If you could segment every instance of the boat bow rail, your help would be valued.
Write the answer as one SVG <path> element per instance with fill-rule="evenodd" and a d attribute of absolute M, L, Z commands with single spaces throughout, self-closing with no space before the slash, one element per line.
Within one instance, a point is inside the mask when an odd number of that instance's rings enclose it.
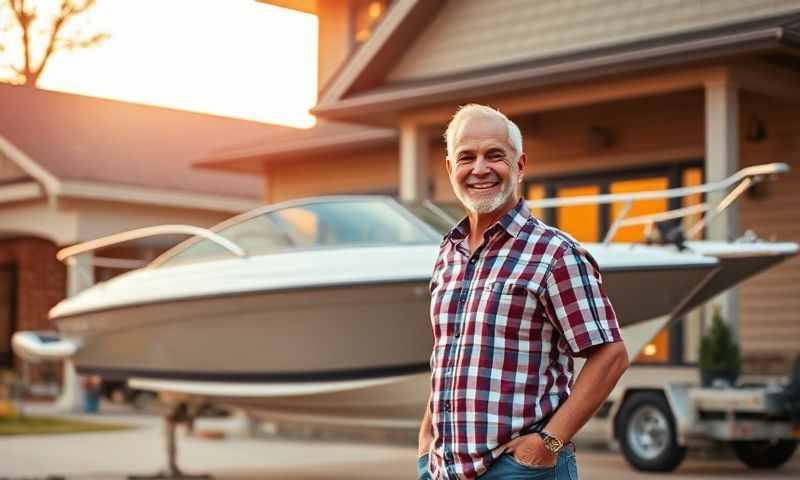
<path fill-rule="evenodd" d="M 551 208 L 571 206 L 622 203 L 622 208 L 609 229 L 603 241 L 604 244 L 609 244 L 619 228 L 634 225 L 646 225 L 650 229 L 654 223 L 681 218 L 698 213 L 706 212 L 703 218 L 688 229 L 685 235 L 688 239 L 694 238 L 715 218 L 736 201 L 739 196 L 755 184 L 789 171 L 790 167 L 785 163 L 770 163 L 747 167 L 718 182 L 711 182 L 696 186 L 630 193 L 609 194 L 530 200 L 526 203 L 533 208 Z M 715 205 L 706 202 L 696 205 L 674 209 L 659 213 L 626 218 L 634 201 L 685 197 L 690 195 L 729 191 L 731 191 Z"/>
<path fill-rule="evenodd" d="M 210 230 L 200 227 L 189 225 L 170 224 L 164 225 L 140 228 L 111 235 L 78 244 L 59 250 L 56 256 L 58 260 L 74 266 L 75 256 L 133 240 L 163 235 L 176 235 L 174 234 L 202 237 L 215 243 L 238 258 L 246 257 L 247 253 L 240 246 L 228 239 Z M 92 264 L 98 266 L 109 266 L 115 268 L 133 269 L 145 265 L 133 260 L 118 259 L 98 257 L 92 260 Z"/>

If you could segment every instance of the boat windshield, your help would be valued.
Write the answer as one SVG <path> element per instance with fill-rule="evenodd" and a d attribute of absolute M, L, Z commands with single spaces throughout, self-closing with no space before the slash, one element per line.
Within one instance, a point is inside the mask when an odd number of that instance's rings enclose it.
<path fill-rule="evenodd" d="M 240 221 L 228 225 L 222 224 L 215 232 L 240 246 L 249 256 L 263 255 L 305 249 L 378 245 L 438 244 L 441 239 L 438 228 L 430 228 L 430 222 L 424 221 L 387 198 L 376 197 L 367 199 L 323 200 L 293 205 L 252 216 L 246 216 Z M 155 263 L 157 267 L 230 258 L 230 253 L 212 241 L 197 236 L 176 247 L 174 254 L 167 254 L 166 259 Z"/>
<path fill-rule="evenodd" d="M 421 203 L 407 203 L 403 205 L 416 216 L 427 224 L 441 236 L 447 233 L 463 218 L 465 214 L 462 206 L 455 203 L 442 203 L 425 202 Z"/>

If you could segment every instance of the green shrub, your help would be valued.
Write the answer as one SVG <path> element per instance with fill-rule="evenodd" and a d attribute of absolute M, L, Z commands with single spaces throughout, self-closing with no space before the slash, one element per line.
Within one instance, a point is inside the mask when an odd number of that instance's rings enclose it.
<path fill-rule="evenodd" d="M 724 321 L 718 305 L 714 310 L 711 327 L 707 334 L 702 339 L 700 347 L 700 369 L 707 371 L 724 371 L 739 374 L 741 369 L 741 363 L 739 347 L 734 340 L 730 329 Z"/>

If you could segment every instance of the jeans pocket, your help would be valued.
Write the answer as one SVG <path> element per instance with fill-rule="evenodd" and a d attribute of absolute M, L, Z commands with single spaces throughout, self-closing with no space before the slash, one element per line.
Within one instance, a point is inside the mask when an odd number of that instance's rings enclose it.
<path fill-rule="evenodd" d="M 570 480 L 579 480 L 579 478 L 576 458 L 574 454 L 566 458 L 566 468 L 568 475 L 564 478 L 568 478 Z"/>
<path fill-rule="evenodd" d="M 425 454 L 417 459 L 417 476 L 418 480 L 426 480 L 429 478 L 428 474 L 428 470 L 429 454 Z"/>
<path fill-rule="evenodd" d="M 510 453 L 503 454 L 508 457 L 511 462 L 518 467 L 530 470 L 545 471 L 554 469 L 557 465 L 547 466 L 532 465 L 523 463 L 518 460 Z"/>

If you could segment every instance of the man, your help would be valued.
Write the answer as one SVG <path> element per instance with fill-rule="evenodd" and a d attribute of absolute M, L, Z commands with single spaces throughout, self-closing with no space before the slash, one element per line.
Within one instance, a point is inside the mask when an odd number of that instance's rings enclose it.
<path fill-rule="evenodd" d="M 432 387 L 428 407 L 420 430 L 418 472 L 422 479 L 523 479 L 536 478 L 577 479 L 574 445 L 569 441 L 605 400 L 629 363 L 613 308 L 602 289 L 600 272 L 592 256 L 571 237 L 533 217 L 517 191 L 527 161 L 519 128 L 498 111 L 482 105 L 466 105 L 455 114 L 446 131 L 447 155 L 446 164 L 453 190 L 467 211 L 467 217 L 445 236 L 431 282 L 431 319 L 435 343 L 431 357 Z M 585 364 L 573 385 L 573 356 L 586 357 Z"/>

